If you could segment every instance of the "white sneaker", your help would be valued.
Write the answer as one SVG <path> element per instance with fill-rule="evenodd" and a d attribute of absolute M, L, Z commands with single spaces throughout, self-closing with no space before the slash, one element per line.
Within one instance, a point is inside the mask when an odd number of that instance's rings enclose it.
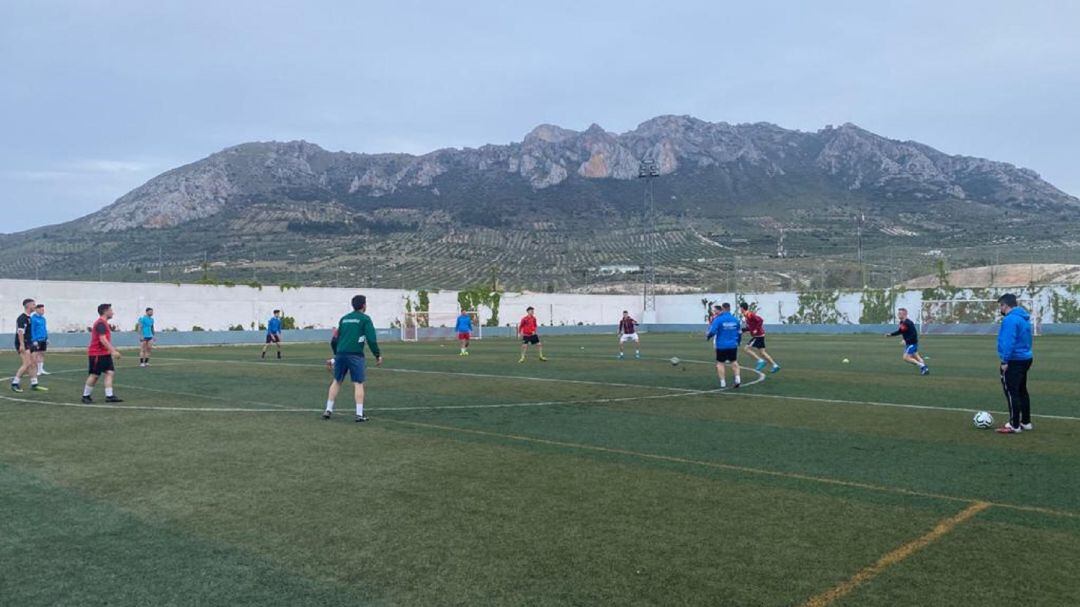
<path fill-rule="evenodd" d="M 51 375 L 51 373 L 45 370 L 40 370 L 38 374 L 39 375 Z"/>
<path fill-rule="evenodd" d="M 1023 424 L 1022 422 L 1021 426 L 1020 426 L 1022 430 L 1027 431 L 1032 431 L 1033 429 L 1033 424 L 1031 423 Z"/>

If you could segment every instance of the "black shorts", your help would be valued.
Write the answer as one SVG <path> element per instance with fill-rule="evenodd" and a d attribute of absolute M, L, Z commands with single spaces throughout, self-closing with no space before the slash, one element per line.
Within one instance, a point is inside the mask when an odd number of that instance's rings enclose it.
<path fill-rule="evenodd" d="M 277 343 L 281 343 L 281 338 L 280 334 L 266 334 L 266 344 Z"/>
<path fill-rule="evenodd" d="M 139 341 L 144 343 L 148 342 L 151 342 L 155 339 L 152 337 L 141 337 Z"/>
<path fill-rule="evenodd" d="M 42 340 L 40 341 L 31 341 L 29 347 L 30 352 L 47 352 L 47 340 Z"/>
<path fill-rule="evenodd" d="M 115 371 L 113 359 L 112 355 L 90 355 L 88 358 L 88 373 L 91 375 L 99 376 L 104 373 Z"/>
<path fill-rule="evenodd" d="M 534 334 L 532 335 L 522 336 L 522 343 L 525 344 L 537 345 L 540 344 L 540 339 L 538 335 Z"/>
<path fill-rule="evenodd" d="M 752 337 L 748 345 L 753 348 L 760 349 L 765 349 L 765 336 L 758 336 L 756 337 Z"/>
<path fill-rule="evenodd" d="M 737 361 L 738 349 L 734 348 L 732 349 L 716 349 L 716 361 L 722 363 L 733 363 Z"/>

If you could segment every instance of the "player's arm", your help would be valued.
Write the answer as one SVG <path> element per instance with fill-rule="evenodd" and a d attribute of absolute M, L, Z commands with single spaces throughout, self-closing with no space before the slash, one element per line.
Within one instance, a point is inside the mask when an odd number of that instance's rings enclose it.
<path fill-rule="evenodd" d="M 376 331 L 373 322 L 369 321 L 365 327 L 365 339 L 369 349 L 376 358 L 376 366 L 381 366 L 383 359 L 381 355 L 381 351 L 377 342 Z"/>
<path fill-rule="evenodd" d="M 711 339 L 716 336 L 719 330 L 719 317 L 715 317 L 710 323 L 705 339 L 707 340 Z"/>
<path fill-rule="evenodd" d="M 17 336 L 18 350 L 20 353 L 26 348 L 25 327 L 17 327 Z"/>

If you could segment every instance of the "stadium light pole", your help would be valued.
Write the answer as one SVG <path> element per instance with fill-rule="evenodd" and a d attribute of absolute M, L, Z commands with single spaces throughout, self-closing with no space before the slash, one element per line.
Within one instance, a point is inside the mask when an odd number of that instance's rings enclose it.
<path fill-rule="evenodd" d="M 653 189 L 653 180 L 660 175 L 658 164 L 650 158 L 646 158 L 640 161 L 638 179 L 645 179 L 644 200 L 644 215 L 643 220 L 646 224 L 643 233 L 646 239 L 646 252 L 643 270 L 643 314 L 642 323 L 647 324 L 654 323 L 656 314 L 655 275 L 655 242 L 656 238 L 655 215 Z"/>

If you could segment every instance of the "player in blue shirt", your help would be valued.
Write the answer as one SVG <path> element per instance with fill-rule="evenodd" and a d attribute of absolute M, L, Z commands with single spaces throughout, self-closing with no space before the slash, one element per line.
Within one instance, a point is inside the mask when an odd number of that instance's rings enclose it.
<path fill-rule="evenodd" d="M 710 323 L 706 339 L 713 339 L 716 352 L 716 366 L 721 388 L 726 388 L 726 367 L 730 366 L 734 376 L 733 388 L 739 388 L 741 384 L 740 369 L 737 359 L 739 345 L 741 340 L 742 328 L 739 319 L 732 314 L 730 303 L 714 306 L 717 313 Z"/>
<path fill-rule="evenodd" d="M 145 314 L 138 319 L 137 329 L 140 335 L 140 357 L 139 366 L 145 368 L 149 366 L 149 360 L 152 350 L 152 345 L 155 338 L 154 321 L 154 309 L 149 307 L 145 309 Z"/>
<path fill-rule="evenodd" d="M 1010 420 L 996 431 L 1005 434 L 1010 434 L 1033 430 L 1030 407 L 1030 397 L 1027 386 L 1028 373 L 1033 363 L 1032 342 L 1033 331 L 1030 314 L 1020 306 L 1016 294 L 1008 293 L 1001 296 L 998 301 L 1003 318 L 999 330 L 997 342 L 1001 381 L 1009 409 Z"/>
<path fill-rule="evenodd" d="M 468 348 L 470 344 L 472 325 L 472 317 L 463 309 L 460 316 L 456 319 L 455 329 L 457 333 L 457 337 L 460 342 L 461 348 L 459 356 L 469 356 Z"/>
<path fill-rule="evenodd" d="M 280 309 L 274 309 L 272 317 L 268 320 L 266 338 L 265 344 L 261 354 L 261 358 L 265 359 L 266 352 L 271 344 L 275 344 L 277 348 L 277 358 L 282 359 L 281 339 L 282 337 L 282 322 Z"/>
<path fill-rule="evenodd" d="M 30 315 L 30 350 L 34 355 L 35 360 L 39 376 L 49 374 L 44 367 L 45 353 L 47 349 L 48 334 L 45 316 L 45 308 L 44 304 L 38 303 L 35 308 L 35 312 Z"/>

